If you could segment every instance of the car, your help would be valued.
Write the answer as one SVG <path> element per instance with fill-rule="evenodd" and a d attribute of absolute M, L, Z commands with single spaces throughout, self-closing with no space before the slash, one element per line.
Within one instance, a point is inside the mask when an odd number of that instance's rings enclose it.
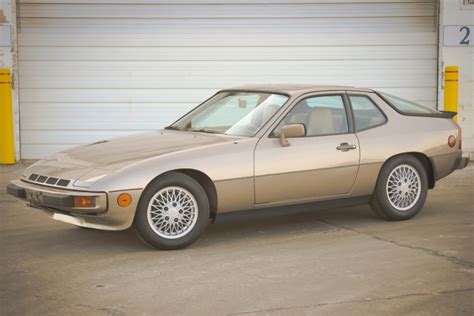
<path fill-rule="evenodd" d="M 452 118 L 456 113 L 436 111 L 385 93 L 370 89 L 341 86 L 249 85 L 220 91 L 164 129 L 88 144 L 63 151 L 38 161 L 26 169 L 18 180 L 13 180 L 7 187 L 8 194 L 27 201 L 29 206 L 42 210 L 54 219 L 87 228 L 106 230 L 125 230 L 132 226 L 146 243 L 160 249 L 179 249 L 194 243 L 219 213 L 301 204 L 348 205 L 369 204 L 376 214 L 384 219 L 394 221 L 411 219 L 423 207 L 429 190 L 435 187 L 436 181 L 467 165 L 470 157 L 463 155 L 461 129 Z"/>

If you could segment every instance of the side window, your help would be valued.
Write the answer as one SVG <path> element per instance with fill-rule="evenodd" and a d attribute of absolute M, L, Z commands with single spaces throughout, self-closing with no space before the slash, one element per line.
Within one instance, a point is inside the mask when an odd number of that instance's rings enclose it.
<path fill-rule="evenodd" d="M 316 96 L 305 99 L 296 104 L 280 123 L 272 134 L 275 136 L 279 135 L 281 128 L 285 125 L 299 123 L 304 125 L 306 129 L 306 136 L 316 136 L 348 133 L 348 128 L 347 117 L 342 96 L 340 95 L 333 95 L 329 96 Z"/>
<path fill-rule="evenodd" d="M 349 96 L 351 103 L 354 117 L 355 125 L 355 130 L 359 131 L 371 128 L 385 123 L 386 119 L 382 112 L 378 108 L 369 97 L 365 96 L 355 95 L 351 95 Z"/>

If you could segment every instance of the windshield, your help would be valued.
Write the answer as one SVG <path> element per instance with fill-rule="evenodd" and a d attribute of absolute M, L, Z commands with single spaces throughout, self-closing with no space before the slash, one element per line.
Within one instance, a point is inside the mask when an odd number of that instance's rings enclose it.
<path fill-rule="evenodd" d="M 167 128 L 188 131 L 193 131 L 240 136 L 253 136 L 281 107 L 288 100 L 288 96 L 276 94 L 257 92 L 220 92 L 173 124 Z"/>
<path fill-rule="evenodd" d="M 382 92 L 377 92 L 393 107 L 400 112 L 407 114 L 440 114 L 440 112 L 431 109 L 410 101 L 405 100 Z"/>

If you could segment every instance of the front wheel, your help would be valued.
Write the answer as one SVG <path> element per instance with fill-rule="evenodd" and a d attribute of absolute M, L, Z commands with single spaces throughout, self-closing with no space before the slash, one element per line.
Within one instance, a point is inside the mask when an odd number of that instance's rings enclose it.
<path fill-rule="evenodd" d="M 388 220 L 405 220 L 414 217 L 422 208 L 426 199 L 428 188 L 428 179 L 425 168 L 419 160 L 412 156 L 408 155 L 403 155 L 390 159 L 384 166 L 380 172 L 374 194 L 371 200 L 370 204 L 376 215 Z"/>
<path fill-rule="evenodd" d="M 150 184 L 144 192 L 140 200 L 134 222 L 134 227 L 141 238 L 147 243 L 156 248 L 163 249 L 178 249 L 186 247 L 195 241 L 205 229 L 209 221 L 210 215 L 209 202 L 206 194 L 204 190 L 196 180 L 184 174 L 172 172 L 158 178 Z"/>

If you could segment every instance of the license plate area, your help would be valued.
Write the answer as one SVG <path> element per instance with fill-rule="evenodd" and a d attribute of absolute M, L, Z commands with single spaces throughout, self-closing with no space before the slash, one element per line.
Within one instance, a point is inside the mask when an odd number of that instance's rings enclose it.
<path fill-rule="evenodd" d="M 32 204 L 42 206 L 58 207 L 59 208 L 63 207 L 70 208 L 74 207 L 73 197 L 68 195 L 55 195 L 43 192 L 42 191 L 30 190 L 26 189 L 26 199 Z"/>
<path fill-rule="evenodd" d="M 27 191 L 26 194 L 26 198 L 30 203 L 40 205 L 44 203 L 44 196 L 42 192 L 40 191 Z"/>

